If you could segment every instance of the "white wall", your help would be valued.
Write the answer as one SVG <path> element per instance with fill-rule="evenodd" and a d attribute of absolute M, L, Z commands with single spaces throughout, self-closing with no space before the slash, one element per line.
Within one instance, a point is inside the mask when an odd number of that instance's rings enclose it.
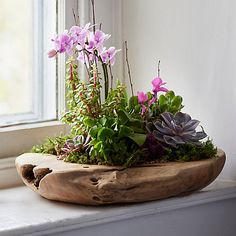
<path fill-rule="evenodd" d="M 161 61 L 161 74 L 163 79 L 167 82 L 168 88 L 173 90 L 178 94 L 183 96 L 185 106 L 184 111 L 189 113 L 195 118 L 199 119 L 205 130 L 214 141 L 217 146 L 225 150 L 228 159 L 224 170 L 221 177 L 236 179 L 236 121 L 236 13 L 236 0 L 136 0 L 123 0 L 123 40 L 128 40 L 129 46 L 131 69 L 136 91 L 144 90 L 147 91 L 151 89 L 151 80 L 156 74 L 156 65 L 159 58 Z"/>

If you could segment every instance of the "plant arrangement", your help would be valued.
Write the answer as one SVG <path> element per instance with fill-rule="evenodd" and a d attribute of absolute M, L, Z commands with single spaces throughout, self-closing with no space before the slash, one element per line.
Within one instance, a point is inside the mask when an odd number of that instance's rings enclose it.
<path fill-rule="evenodd" d="M 128 96 L 125 86 L 119 81 L 115 81 L 112 71 L 116 58 L 116 54 L 120 51 L 113 47 L 106 48 L 106 43 L 110 36 L 97 27 L 94 20 L 93 24 L 88 23 L 83 27 L 76 25 L 53 38 L 54 48 L 47 54 L 51 58 L 56 57 L 60 54 L 65 53 L 69 56 L 66 64 L 67 110 L 61 120 L 72 127 L 69 135 L 49 138 L 41 145 L 34 146 L 32 151 L 38 153 L 45 153 L 57 155 L 58 159 L 68 162 L 83 164 L 121 165 L 129 167 L 146 163 L 176 161 L 187 161 L 198 160 L 215 157 L 217 150 L 201 126 L 199 129 L 199 121 L 191 118 L 191 116 L 181 111 L 183 107 L 183 98 L 166 87 L 166 83 L 161 79 L 158 65 L 158 76 L 152 80 L 152 87 L 149 92 L 139 92 L 134 96 L 127 54 L 127 43 L 126 47 L 126 58 L 128 69 L 132 96 Z M 78 72 L 78 63 L 84 64 L 87 72 L 87 79 L 80 79 Z"/>

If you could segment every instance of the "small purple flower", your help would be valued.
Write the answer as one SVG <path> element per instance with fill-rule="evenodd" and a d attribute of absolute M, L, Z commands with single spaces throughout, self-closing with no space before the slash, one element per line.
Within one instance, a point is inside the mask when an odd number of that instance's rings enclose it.
<path fill-rule="evenodd" d="M 72 55 L 73 51 L 72 48 L 73 50 L 73 41 L 71 36 L 66 32 L 63 33 L 55 37 L 56 38 L 51 40 L 54 42 L 55 46 L 55 50 L 60 53 L 64 53 L 65 51 L 68 55 Z"/>
<path fill-rule="evenodd" d="M 120 51 L 121 50 L 116 50 L 115 47 L 111 47 L 106 50 L 106 48 L 103 48 L 103 52 L 102 50 L 100 57 L 101 56 L 103 63 L 108 63 L 109 61 L 112 66 L 113 66 L 115 62 L 115 57 L 116 53 Z"/>
<path fill-rule="evenodd" d="M 87 37 L 89 33 L 90 23 L 87 24 L 83 27 L 76 26 L 72 26 L 70 30 L 70 33 L 74 44 L 81 44 L 79 45 L 84 46 L 87 39 Z"/>
<path fill-rule="evenodd" d="M 156 96 L 157 92 L 164 91 L 162 92 L 167 92 L 168 90 L 167 88 L 163 87 L 161 87 L 167 83 L 163 82 L 161 78 L 159 77 L 157 77 L 153 79 L 152 82 L 153 87 L 153 91 Z"/>
<path fill-rule="evenodd" d="M 104 41 L 110 38 L 110 35 L 106 34 L 103 32 L 99 30 L 96 30 L 94 34 L 92 31 L 91 35 L 91 39 L 90 40 L 94 42 L 95 47 L 98 48 L 102 46 L 103 46 Z"/>
<path fill-rule="evenodd" d="M 147 94 L 146 94 L 143 92 L 138 92 L 137 94 L 138 98 L 138 102 L 141 104 L 144 104 L 147 100 L 148 102 L 148 98 Z"/>
<path fill-rule="evenodd" d="M 89 62 L 92 62 L 93 60 L 93 54 L 85 54 L 85 53 L 84 51 L 80 51 L 78 55 L 77 60 L 78 60 L 84 64 L 86 64 L 87 67 L 89 67 Z"/>

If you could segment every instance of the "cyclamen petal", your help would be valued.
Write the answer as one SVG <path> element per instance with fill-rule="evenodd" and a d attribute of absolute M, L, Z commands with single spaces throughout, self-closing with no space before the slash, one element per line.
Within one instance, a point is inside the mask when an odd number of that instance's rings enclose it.
<path fill-rule="evenodd" d="M 163 82 L 161 78 L 159 77 L 157 77 L 153 79 L 152 82 L 153 87 L 153 91 L 156 95 L 156 93 L 161 91 L 166 92 L 168 91 L 168 89 L 164 87 L 161 87 L 167 83 Z"/>
<path fill-rule="evenodd" d="M 146 112 L 147 108 L 146 109 L 145 105 L 142 104 L 141 115 L 142 115 Z"/>
<path fill-rule="evenodd" d="M 147 94 L 146 94 L 143 92 L 137 92 L 138 100 L 139 103 L 142 104 L 146 102 L 147 100 L 148 102 L 148 98 Z"/>

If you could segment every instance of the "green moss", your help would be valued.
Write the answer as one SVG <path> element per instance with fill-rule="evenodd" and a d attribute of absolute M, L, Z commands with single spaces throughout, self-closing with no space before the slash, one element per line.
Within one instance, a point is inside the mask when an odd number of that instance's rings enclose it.
<path fill-rule="evenodd" d="M 166 149 L 166 153 L 163 158 L 164 160 L 169 161 L 194 161 L 211 158 L 216 156 L 217 150 L 214 146 L 211 140 L 207 140 L 207 141 L 198 146 L 190 144 L 188 144 L 182 145 L 177 148 L 175 148 L 169 149 L 171 148 Z"/>

